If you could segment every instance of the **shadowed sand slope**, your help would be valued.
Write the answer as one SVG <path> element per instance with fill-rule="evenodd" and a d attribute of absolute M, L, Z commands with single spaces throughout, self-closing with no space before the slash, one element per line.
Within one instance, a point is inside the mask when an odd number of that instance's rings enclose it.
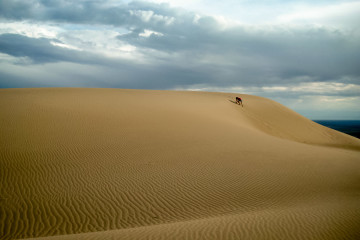
<path fill-rule="evenodd" d="M 234 103 L 235 94 L 220 93 L 105 89 L 46 88 L 42 89 L 4 89 L 0 91 L 0 239 L 27 238 L 74 239 L 360 239 L 360 140 L 319 125 L 271 100 L 254 96 L 237 94 L 244 99 L 244 108 Z"/>

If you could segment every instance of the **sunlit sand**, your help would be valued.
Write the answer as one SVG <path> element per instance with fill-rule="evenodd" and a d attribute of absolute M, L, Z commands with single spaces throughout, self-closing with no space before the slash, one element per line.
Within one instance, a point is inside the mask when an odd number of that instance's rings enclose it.
<path fill-rule="evenodd" d="M 107 89 L 56 88 L 37 89 L 0 89 L 0 239 L 28 238 L 60 239 L 360 239 L 360 140 L 317 124 L 276 102 L 264 98 L 242 94 L 194 92 Z M 235 96 L 241 96 L 244 106 L 236 104 Z"/>

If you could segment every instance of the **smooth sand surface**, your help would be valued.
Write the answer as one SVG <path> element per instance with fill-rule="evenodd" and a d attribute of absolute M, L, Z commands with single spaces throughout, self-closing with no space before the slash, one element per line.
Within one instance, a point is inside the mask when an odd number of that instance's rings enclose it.
<path fill-rule="evenodd" d="M 55 239 L 337 239 L 360 239 L 360 140 L 316 124 L 276 102 L 260 97 L 240 94 L 110 89 L 45 88 L 41 89 L 1 89 L 0 95 L 0 239 L 28 238 Z M 244 108 L 234 103 L 235 95 L 244 99 Z"/>

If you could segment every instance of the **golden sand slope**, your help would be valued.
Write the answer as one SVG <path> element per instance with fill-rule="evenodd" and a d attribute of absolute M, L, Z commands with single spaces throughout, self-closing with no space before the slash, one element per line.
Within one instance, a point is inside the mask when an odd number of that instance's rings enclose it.
<path fill-rule="evenodd" d="M 51 239 L 360 239 L 360 140 L 321 126 L 270 100 L 254 96 L 240 95 L 244 100 L 244 108 L 234 103 L 235 94 L 218 93 L 130 90 L 110 89 L 14 89 L 0 90 L 0 239 L 47 237 Z"/>

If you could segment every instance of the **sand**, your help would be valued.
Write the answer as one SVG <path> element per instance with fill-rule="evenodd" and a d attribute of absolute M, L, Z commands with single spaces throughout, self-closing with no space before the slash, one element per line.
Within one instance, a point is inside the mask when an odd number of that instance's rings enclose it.
<path fill-rule="evenodd" d="M 44 88 L 40 89 L 0 89 L 0 239 L 38 238 L 43 239 L 324 239 L 360 239 L 360 140 L 317 124 L 278 103 L 265 98 L 243 94 L 111 89 Z M 243 98 L 244 107 L 235 104 L 235 95 Z"/>

